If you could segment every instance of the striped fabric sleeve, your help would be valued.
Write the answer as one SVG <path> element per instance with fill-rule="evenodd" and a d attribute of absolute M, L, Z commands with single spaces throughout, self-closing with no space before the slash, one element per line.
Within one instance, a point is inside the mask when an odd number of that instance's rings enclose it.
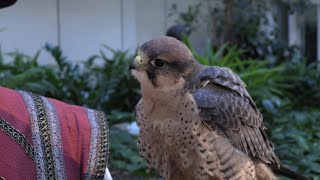
<path fill-rule="evenodd" d="M 30 125 L 32 136 L 33 156 L 36 167 L 37 175 L 37 179 L 71 179 L 78 178 L 90 180 L 93 179 L 112 179 L 108 167 L 109 146 L 108 139 L 109 133 L 106 115 L 102 112 L 77 106 L 68 105 L 64 103 L 37 95 L 30 92 L 18 91 L 25 103 L 29 115 Z M 83 173 L 82 167 L 86 167 Z M 72 165 L 78 167 L 68 167 Z"/>

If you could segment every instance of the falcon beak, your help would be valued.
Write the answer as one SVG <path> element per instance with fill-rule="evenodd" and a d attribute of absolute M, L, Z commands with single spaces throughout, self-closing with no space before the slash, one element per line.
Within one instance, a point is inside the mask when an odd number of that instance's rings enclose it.
<path fill-rule="evenodd" d="M 142 67 L 144 63 L 140 55 L 137 55 L 130 65 L 129 68 L 129 70 L 138 70 Z"/>

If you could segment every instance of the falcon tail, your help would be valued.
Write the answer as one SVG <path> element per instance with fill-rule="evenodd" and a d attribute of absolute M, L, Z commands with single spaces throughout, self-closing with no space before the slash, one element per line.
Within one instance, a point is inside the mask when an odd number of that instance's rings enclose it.
<path fill-rule="evenodd" d="M 290 178 L 296 180 L 307 180 L 308 178 L 302 175 L 298 174 L 298 173 L 291 170 L 283 165 L 280 165 L 280 168 L 275 167 L 273 168 L 272 169 L 274 173 Z"/>

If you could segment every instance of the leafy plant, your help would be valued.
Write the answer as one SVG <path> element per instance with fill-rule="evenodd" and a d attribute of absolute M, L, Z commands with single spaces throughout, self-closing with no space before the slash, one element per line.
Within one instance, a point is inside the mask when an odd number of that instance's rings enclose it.
<path fill-rule="evenodd" d="M 320 154 L 319 150 L 320 146 L 319 141 L 320 136 L 318 128 L 320 125 L 319 119 L 320 119 L 320 110 L 292 110 L 290 111 L 275 114 L 272 123 L 272 135 L 271 137 L 276 144 L 276 152 L 282 161 L 284 163 L 288 165 L 293 169 L 305 175 L 314 179 L 319 179 L 320 175 Z"/>
<path fill-rule="evenodd" d="M 196 29 L 199 24 L 199 17 L 201 5 L 201 3 L 197 3 L 196 5 L 188 5 L 187 10 L 184 12 L 179 12 L 177 4 L 172 4 L 171 8 L 168 15 L 170 17 L 177 17 L 175 21 L 175 23 L 179 25 L 183 25 L 186 29 L 186 34 L 190 35 Z"/>
<path fill-rule="evenodd" d="M 270 68 L 270 63 L 267 61 L 258 61 L 253 59 L 249 59 L 243 60 L 241 58 L 244 51 L 234 48 L 230 48 L 225 44 L 215 51 L 214 51 L 212 46 L 208 45 L 205 55 L 200 55 L 195 52 L 187 38 L 183 40 L 186 44 L 192 51 L 196 59 L 200 63 L 204 65 L 211 66 L 224 66 L 228 67 L 238 74 L 242 80 L 246 83 L 248 91 L 253 98 L 260 107 L 269 105 L 278 104 L 278 100 L 282 93 L 279 89 L 285 86 L 284 81 L 284 77 L 280 74 L 284 71 L 284 67 L 280 65 L 272 68 Z"/>
<path fill-rule="evenodd" d="M 139 96 L 138 84 L 130 74 L 128 68 L 132 58 L 127 52 L 120 52 L 104 46 L 104 50 L 112 51 L 113 56 L 112 58 L 108 58 L 103 50 L 101 50 L 99 55 L 94 55 L 90 57 L 81 64 L 73 64 L 67 61 L 59 47 L 54 47 L 46 46 L 46 50 L 51 53 L 57 63 L 58 67 L 55 72 L 56 76 L 52 78 L 54 84 L 60 88 L 61 90 L 59 95 L 54 97 L 74 104 L 78 104 L 97 109 L 102 110 L 108 114 L 111 122 L 118 122 L 122 120 L 129 121 L 133 119 L 132 109 L 138 100 Z"/>
<path fill-rule="evenodd" d="M 306 60 L 302 60 L 285 64 L 286 68 L 286 72 L 287 76 L 286 83 L 290 85 L 284 92 L 286 96 L 291 98 L 291 104 L 287 108 L 301 109 L 305 109 L 316 108 L 320 107 L 320 74 L 317 68 L 317 64 L 315 63 L 308 64 Z"/>
<path fill-rule="evenodd" d="M 37 60 L 40 54 L 40 50 L 32 57 L 19 52 L 13 52 L 5 54 L 0 50 L 0 85 L 4 85 L 9 88 L 15 88 L 23 90 L 27 90 L 39 93 L 40 94 L 44 94 L 47 92 L 54 93 L 52 92 L 57 91 L 56 87 L 51 84 L 51 83 L 47 81 L 48 76 L 52 73 L 49 67 L 39 65 Z M 11 60 L 5 60 L 7 56 Z"/>
<path fill-rule="evenodd" d="M 95 100 L 101 109 L 114 109 L 112 110 L 131 112 L 133 108 L 138 101 L 140 97 L 140 89 L 138 83 L 131 74 L 129 70 L 129 65 L 134 58 L 132 55 L 128 55 L 128 51 L 120 52 L 122 51 L 116 51 L 106 46 L 104 46 L 105 49 L 111 51 L 114 57 L 109 58 L 105 55 L 104 51 L 100 51 L 100 56 L 103 63 L 102 65 L 98 65 L 93 62 L 94 61 L 86 63 L 91 73 L 93 69 L 93 71 L 99 73 L 94 76 L 97 77 L 102 76 L 95 89 L 97 89 L 95 96 Z"/>
<path fill-rule="evenodd" d="M 274 1 L 246 0 L 203 0 L 194 5 L 189 5 L 187 10 L 180 12 L 177 11 L 178 8 L 176 4 L 173 4 L 175 15 L 176 23 L 187 25 L 194 32 L 199 26 L 201 21 L 201 27 L 207 28 L 207 32 L 204 36 L 210 38 L 210 42 L 215 47 L 220 47 L 226 43 L 233 47 L 237 47 L 239 49 L 245 50 L 242 54 L 242 59 L 248 59 L 252 58 L 261 60 L 262 59 L 269 59 L 270 62 L 276 64 L 286 59 L 291 59 L 301 54 L 298 47 L 294 46 L 289 46 L 287 42 L 281 37 L 280 27 L 278 26 L 279 18 L 278 20 L 279 13 L 272 7 L 279 5 Z M 300 15 L 304 15 L 304 13 L 310 6 L 310 0 L 281 0 L 283 4 L 288 7 L 289 11 Z"/>
<path fill-rule="evenodd" d="M 111 128 L 110 133 L 110 148 L 111 160 L 110 158 L 111 167 L 126 170 L 132 173 L 139 173 L 140 170 L 144 171 L 144 170 L 146 166 L 145 162 L 141 159 L 138 153 L 137 144 L 136 146 L 137 138 L 131 135 L 127 132 L 116 128 Z"/>

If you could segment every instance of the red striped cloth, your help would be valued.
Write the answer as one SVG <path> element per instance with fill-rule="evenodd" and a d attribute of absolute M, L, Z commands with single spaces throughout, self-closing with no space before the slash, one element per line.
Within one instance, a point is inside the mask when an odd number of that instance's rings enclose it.
<path fill-rule="evenodd" d="M 0 86 L 0 177 L 11 180 L 20 179 L 103 179 L 105 173 L 108 173 L 107 163 L 108 155 L 108 132 L 107 121 L 104 113 L 78 106 L 70 105 L 57 100 L 47 98 L 27 92 L 11 90 Z"/>

